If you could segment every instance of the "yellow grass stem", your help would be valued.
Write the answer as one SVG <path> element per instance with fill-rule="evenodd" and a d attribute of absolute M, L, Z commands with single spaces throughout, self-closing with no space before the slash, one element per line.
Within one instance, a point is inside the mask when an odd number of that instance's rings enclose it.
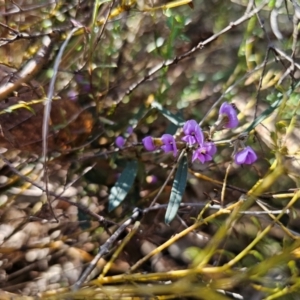
<path fill-rule="evenodd" d="M 233 208 L 237 206 L 238 204 L 239 203 L 235 203 L 226 208 L 222 209 L 217 212 L 198 222 L 197 222 L 179 233 L 158 247 L 141 259 L 135 264 L 130 268 L 129 272 L 133 272 L 137 269 L 150 258 L 155 255 L 159 253 L 171 245 L 175 242 L 202 225 L 212 220 L 218 216 L 225 214 L 229 214 Z"/>
<path fill-rule="evenodd" d="M 105 265 L 101 274 L 98 278 L 100 280 L 102 280 L 107 273 L 111 267 L 113 263 L 117 258 L 121 252 L 127 244 L 131 239 L 138 229 L 140 225 L 140 223 L 138 220 L 134 225 L 132 229 L 128 234 L 123 240 L 122 242 L 113 254 L 111 258 L 106 265 Z"/>
<path fill-rule="evenodd" d="M 232 165 L 232 162 L 230 162 L 226 169 L 225 177 L 223 182 L 221 194 L 221 205 L 224 206 L 224 201 L 226 189 L 226 185 L 228 177 L 229 172 Z"/>

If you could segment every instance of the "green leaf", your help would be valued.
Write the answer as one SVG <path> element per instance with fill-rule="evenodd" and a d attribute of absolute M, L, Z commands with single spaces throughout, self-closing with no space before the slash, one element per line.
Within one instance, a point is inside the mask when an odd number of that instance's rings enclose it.
<path fill-rule="evenodd" d="M 138 167 L 138 162 L 135 160 L 131 160 L 133 161 L 128 161 L 126 167 L 123 171 L 116 183 L 114 187 L 112 187 L 108 200 L 109 200 L 109 212 L 113 210 L 120 205 L 123 200 L 124 200 L 131 188 L 135 179 L 137 173 Z"/>
<path fill-rule="evenodd" d="M 249 127 L 244 131 L 249 132 L 252 130 L 264 120 L 273 113 L 274 110 L 278 108 L 281 103 L 283 99 L 281 98 L 279 99 L 278 99 L 268 108 L 259 116 L 255 119 Z"/>
<path fill-rule="evenodd" d="M 170 123 L 167 128 L 165 132 L 172 135 L 175 135 L 179 127 L 176 125 L 172 123 Z M 179 111 L 178 112 L 175 116 L 179 118 L 182 118 L 182 113 L 183 112 Z"/>
<path fill-rule="evenodd" d="M 175 125 L 179 127 L 183 126 L 185 122 L 186 121 L 182 118 L 172 113 L 168 110 L 162 107 L 162 105 L 157 102 L 153 102 L 151 105 L 151 107 L 156 109 L 162 114 L 171 122 Z"/>
<path fill-rule="evenodd" d="M 173 220 L 176 215 L 182 199 L 183 194 L 185 190 L 187 178 L 188 168 L 188 166 L 187 159 L 186 154 L 181 160 L 179 163 L 173 184 L 169 201 L 165 217 L 165 223 L 168 224 Z"/>

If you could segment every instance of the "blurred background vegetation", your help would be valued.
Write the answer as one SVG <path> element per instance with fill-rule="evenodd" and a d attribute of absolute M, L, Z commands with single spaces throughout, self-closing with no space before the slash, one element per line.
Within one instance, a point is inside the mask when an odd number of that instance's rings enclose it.
<path fill-rule="evenodd" d="M 148 0 L 78 0 L 60 1 L 0 0 L 0 279 L 0 299 L 300 299 L 300 284 L 299 269 L 300 243 L 298 191 L 300 166 L 299 154 L 300 134 L 298 32 L 300 13 L 300 4 L 295 0 L 225 0 L 178 0 L 174 1 Z M 237 107 L 240 124 L 237 129 L 218 132 L 213 139 L 218 142 L 218 151 L 212 162 L 201 165 L 189 165 L 187 184 L 177 216 L 169 225 L 165 225 L 164 218 L 174 176 L 168 177 L 174 165 L 174 158 L 163 153 L 146 153 L 139 142 L 146 136 L 159 137 L 166 132 L 174 134 L 185 120 L 194 119 L 201 123 L 203 130 L 209 130 L 218 116 L 218 109 L 223 101 L 233 102 Z M 258 159 L 253 165 L 237 166 L 232 161 L 233 148 L 223 141 L 235 138 L 244 131 L 249 133 L 247 144 L 257 151 Z M 133 185 L 123 195 L 124 200 L 109 208 L 110 191 L 119 181 Z M 114 143 L 117 136 L 126 138 L 125 148 L 119 150 Z"/>

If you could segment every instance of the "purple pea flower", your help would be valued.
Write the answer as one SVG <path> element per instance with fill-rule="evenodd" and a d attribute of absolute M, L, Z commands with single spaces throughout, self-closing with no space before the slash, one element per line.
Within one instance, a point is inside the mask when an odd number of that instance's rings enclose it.
<path fill-rule="evenodd" d="M 223 120 L 222 124 L 224 128 L 234 128 L 238 126 L 238 122 L 237 113 L 235 106 L 226 102 L 224 102 L 221 106 L 219 112 L 219 119 L 222 118 Z"/>
<path fill-rule="evenodd" d="M 257 159 L 257 156 L 253 149 L 249 146 L 247 146 L 242 150 L 236 153 L 235 156 L 235 163 L 240 165 L 243 164 L 250 164 L 254 163 Z"/>
<path fill-rule="evenodd" d="M 116 146 L 121 149 L 122 148 L 123 148 L 125 144 L 125 140 L 122 136 L 118 136 L 115 141 Z"/>
<path fill-rule="evenodd" d="M 203 143 L 204 139 L 204 137 L 201 129 L 198 124 L 195 120 L 189 120 L 184 124 L 183 131 L 185 135 L 182 139 L 185 142 L 190 145 L 197 143 L 200 145 Z"/>
<path fill-rule="evenodd" d="M 153 151 L 157 148 L 156 147 L 154 143 L 153 138 L 150 136 L 146 136 L 148 137 L 145 137 L 142 141 L 144 148 L 148 151 Z"/>
<path fill-rule="evenodd" d="M 131 126 L 129 126 L 126 131 L 127 134 L 131 135 L 133 132 L 133 127 Z"/>
<path fill-rule="evenodd" d="M 69 99 L 73 101 L 77 100 L 78 96 L 78 93 L 73 89 L 69 91 L 68 91 L 67 95 Z"/>
<path fill-rule="evenodd" d="M 211 161 L 217 150 L 215 144 L 212 142 L 208 142 L 204 143 L 197 149 L 193 152 L 192 161 L 193 163 L 197 158 L 201 163 L 205 163 L 207 161 Z"/>
<path fill-rule="evenodd" d="M 167 153 L 168 152 L 173 152 L 173 155 L 176 156 L 178 151 L 177 149 L 176 142 L 173 136 L 169 134 L 164 134 L 161 138 L 161 140 L 164 145 L 160 147 Z"/>
<path fill-rule="evenodd" d="M 224 102 L 221 106 L 219 110 L 219 115 L 218 119 L 212 127 L 211 126 L 210 132 L 210 136 L 213 136 L 214 132 L 220 130 L 224 128 L 234 128 L 238 126 L 238 122 L 237 113 L 235 106 L 226 102 Z"/>

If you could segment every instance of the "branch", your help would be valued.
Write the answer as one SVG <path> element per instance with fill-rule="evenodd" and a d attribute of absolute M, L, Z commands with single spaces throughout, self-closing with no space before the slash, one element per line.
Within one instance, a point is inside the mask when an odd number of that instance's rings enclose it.
<path fill-rule="evenodd" d="M 42 41 L 42 45 L 35 57 L 28 61 L 24 67 L 19 71 L 13 74 L 14 82 L 7 82 L 1 85 L 0 86 L 0 101 L 6 99 L 11 93 L 19 88 L 22 84 L 30 81 L 42 68 L 47 62 L 52 50 L 54 45 L 58 39 L 58 35 L 56 34 L 50 38 L 49 36 L 45 36 Z"/>
<path fill-rule="evenodd" d="M 75 206 L 80 210 L 89 215 L 96 220 L 102 224 L 116 225 L 114 222 L 106 220 L 105 218 L 95 213 L 90 210 L 85 206 L 79 203 L 74 202 L 65 197 L 58 195 L 52 191 L 48 191 L 48 194 L 54 197 L 71 205 Z M 46 189 L 18 171 L 12 164 L 8 159 L 6 159 L 0 152 L 0 159 L 2 159 L 7 166 L 11 169 L 11 171 L 17 175 L 25 181 L 30 183 L 45 193 L 46 193 Z"/>
<path fill-rule="evenodd" d="M 99 250 L 97 254 L 78 280 L 75 284 L 72 289 L 73 291 L 77 291 L 86 280 L 89 275 L 93 270 L 102 256 L 109 253 L 109 251 L 113 244 L 123 231 L 139 217 L 141 212 L 139 209 L 135 209 L 132 214 L 131 217 L 126 220 L 114 233 L 103 245 L 99 247 Z"/>
<path fill-rule="evenodd" d="M 177 56 L 171 60 L 165 61 L 154 67 L 142 78 L 130 86 L 125 93 L 121 99 L 119 99 L 119 102 L 123 100 L 124 96 L 131 94 L 137 87 L 143 83 L 148 80 L 156 73 L 162 69 L 178 63 L 180 61 L 190 56 L 197 51 L 203 49 L 207 45 L 214 41 L 220 36 L 229 31 L 233 28 L 241 24 L 249 19 L 259 12 L 259 11 L 270 2 L 266 0 L 261 3 L 262 4 L 248 13 L 247 12 L 240 18 L 234 22 L 231 22 L 229 25 L 219 32 L 210 37 L 204 41 L 202 41 L 197 45 L 190 50 L 186 52 L 179 56 Z"/>

